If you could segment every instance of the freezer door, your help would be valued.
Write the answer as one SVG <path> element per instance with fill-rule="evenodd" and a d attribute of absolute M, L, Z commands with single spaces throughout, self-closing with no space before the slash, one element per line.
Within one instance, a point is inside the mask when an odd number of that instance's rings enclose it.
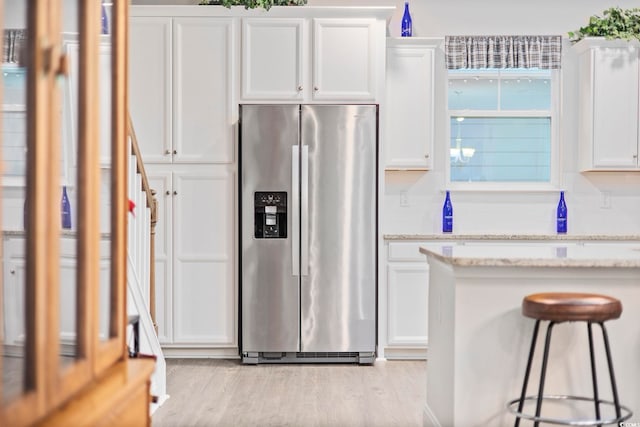
<path fill-rule="evenodd" d="M 240 135 L 241 240 L 242 342 L 242 352 L 299 351 L 299 145 L 299 105 L 270 106 L 266 105 L 242 105 Z M 286 233 L 281 229 L 276 230 L 272 227 L 286 216 Z M 269 195 L 278 199 L 277 206 L 268 202 Z M 282 209 L 286 199 L 286 214 Z M 257 228 L 256 221 L 263 221 Z M 261 217 L 263 211 L 268 212 Z"/>
<path fill-rule="evenodd" d="M 377 166 L 377 107 L 372 105 L 308 105 L 301 108 L 302 139 L 301 154 L 301 246 L 301 344 L 303 352 L 354 352 L 375 351 L 376 292 Z"/>

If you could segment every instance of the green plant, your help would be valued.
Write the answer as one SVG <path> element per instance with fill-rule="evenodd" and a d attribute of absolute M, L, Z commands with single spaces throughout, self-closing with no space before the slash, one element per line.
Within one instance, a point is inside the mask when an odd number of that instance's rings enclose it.
<path fill-rule="evenodd" d="M 273 6 L 284 5 L 282 6 L 291 5 L 305 5 L 307 2 L 307 0 L 203 0 L 198 4 L 203 5 L 207 5 L 218 4 L 224 6 L 228 8 L 235 5 L 244 5 L 245 9 L 251 9 L 260 7 L 269 10 Z"/>
<path fill-rule="evenodd" d="M 574 43 L 586 37 L 604 37 L 607 39 L 621 39 L 628 40 L 635 39 L 640 40 L 640 8 L 622 9 L 619 7 L 611 7 L 603 12 L 603 16 L 594 15 L 590 17 L 588 25 L 580 28 L 575 31 L 568 32 L 569 39 Z"/>

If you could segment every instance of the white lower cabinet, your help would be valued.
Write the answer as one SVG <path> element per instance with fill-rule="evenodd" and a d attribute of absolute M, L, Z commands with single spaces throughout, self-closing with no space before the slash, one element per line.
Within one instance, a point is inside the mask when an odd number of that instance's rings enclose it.
<path fill-rule="evenodd" d="M 5 354 L 12 355 L 13 353 L 22 354 L 21 350 L 25 343 L 25 322 L 26 317 L 25 312 L 25 285 L 26 281 L 25 238 L 5 238 L 3 242 L 3 265 L 4 263 L 2 293 L 4 326 L 2 330 L 2 340 Z"/>
<path fill-rule="evenodd" d="M 149 167 L 148 174 L 151 186 L 158 192 L 158 221 L 156 229 L 156 317 L 161 343 L 167 348 L 213 348 L 209 355 L 215 356 L 218 348 L 231 349 L 237 353 L 237 293 L 235 265 L 235 174 L 229 165 L 185 166 L 167 166 Z"/>
<path fill-rule="evenodd" d="M 387 262 L 386 287 L 386 339 L 384 345 L 384 354 L 386 358 L 425 358 L 428 340 L 427 332 L 428 328 L 427 320 L 429 268 L 425 256 L 419 253 L 420 242 L 392 242 L 388 243 Z"/>
<path fill-rule="evenodd" d="M 23 354 L 23 348 L 25 344 L 26 276 L 26 240 L 22 232 L 15 235 L 4 236 L 2 249 L 3 269 L 3 284 L 1 297 L 4 323 L 3 328 L 0 332 L 7 354 Z M 77 347 L 77 326 L 76 322 L 77 312 L 76 297 L 77 279 L 77 237 L 75 232 L 65 232 L 60 239 L 60 269 L 59 310 L 60 314 L 59 335 L 62 355 L 74 355 Z M 100 284 L 98 297 L 100 302 L 98 317 L 100 326 L 99 331 L 101 339 L 106 339 L 109 332 L 110 270 L 110 241 L 108 235 L 103 235 L 100 244 L 99 278 Z"/>

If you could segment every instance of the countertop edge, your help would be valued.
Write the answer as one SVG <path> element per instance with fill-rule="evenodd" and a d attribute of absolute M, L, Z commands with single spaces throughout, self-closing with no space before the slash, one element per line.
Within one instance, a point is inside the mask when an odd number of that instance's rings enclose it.
<path fill-rule="evenodd" d="M 640 268 L 640 259 L 574 259 L 562 258 L 554 259 L 532 258 L 478 258 L 460 257 L 444 255 L 424 247 L 419 248 L 420 253 L 430 256 L 442 262 L 453 266 L 464 267 L 537 267 L 546 268 L 553 267 L 606 268 Z"/>
<path fill-rule="evenodd" d="M 409 241 L 416 240 L 420 241 L 437 240 L 494 240 L 535 241 L 640 241 L 640 235 L 546 235 L 524 234 L 383 234 L 384 241 Z"/>

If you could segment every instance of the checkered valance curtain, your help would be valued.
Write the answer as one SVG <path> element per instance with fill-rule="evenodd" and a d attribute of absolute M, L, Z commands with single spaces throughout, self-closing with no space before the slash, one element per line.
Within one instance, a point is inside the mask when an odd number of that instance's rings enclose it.
<path fill-rule="evenodd" d="M 445 40 L 446 61 L 448 69 L 509 68 L 526 68 L 557 69 L 561 68 L 561 59 L 562 41 L 561 36 L 447 36 Z"/>
<path fill-rule="evenodd" d="M 27 41 L 27 30 L 23 29 L 8 29 L 4 31 L 3 63 L 21 63 L 21 55 L 24 51 L 25 45 Z"/>

